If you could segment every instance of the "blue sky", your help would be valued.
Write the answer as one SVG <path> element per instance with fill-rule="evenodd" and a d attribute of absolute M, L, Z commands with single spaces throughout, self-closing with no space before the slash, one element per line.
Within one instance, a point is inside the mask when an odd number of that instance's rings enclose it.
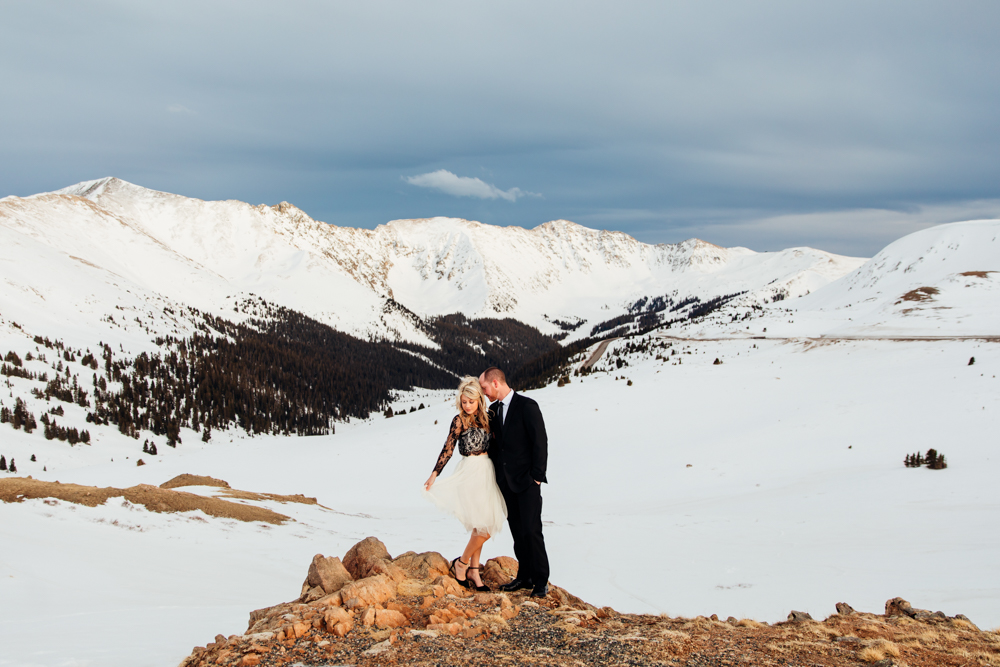
<path fill-rule="evenodd" d="M 761 250 L 807 245 L 845 254 L 870 255 L 897 237 L 937 222 L 1000 216 L 1000 3 L 986 2 L 502 2 L 203 2 L 8 3 L 0 20 L 0 61 L 5 93 L 0 109 L 0 195 L 28 195 L 111 174 L 150 188 L 196 197 L 274 204 L 285 199 L 332 225 L 371 227 L 392 219 L 446 215 L 530 228 L 551 219 L 566 218 L 590 227 L 625 231 L 646 242 L 675 242 L 691 237 Z"/>

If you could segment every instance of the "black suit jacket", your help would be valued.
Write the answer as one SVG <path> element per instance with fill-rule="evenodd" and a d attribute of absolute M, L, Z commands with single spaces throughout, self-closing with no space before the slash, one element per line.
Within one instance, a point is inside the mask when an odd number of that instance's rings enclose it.
<path fill-rule="evenodd" d="M 498 416 L 499 400 L 490 406 L 490 427 L 494 437 L 490 455 L 495 464 L 498 481 L 503 478 L 514 493 L 521 493 L 537 482 L 546 482 L 547 452 L 547 437 L 543 419 L 538 405 L 534 400 L 515 393 L 502 425 Z"/>

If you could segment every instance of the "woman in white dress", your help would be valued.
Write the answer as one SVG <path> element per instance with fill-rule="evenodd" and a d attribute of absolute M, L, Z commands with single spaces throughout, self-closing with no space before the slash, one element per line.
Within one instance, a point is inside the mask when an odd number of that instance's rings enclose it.
<path fill-rule="evenodd" d="M 446 441 L 432 473 L 424 485 L 424 495 L 442 509 L 456 516 L 471 534 L 469 541 L 462 555 L 451 562 L 451 573 L 461 585 L 483 591 L 489 590 L 483 583 L 480 576 L 480 557 L 484 543 L 492 536 L 500 532 L 506 519 L 507 511 L 503 497 L 496 483 L 494 467 L 487 453 L 490 437 L 487 401 L 481 392 L 477 377 L 464 377 L 460 384 L 455 404 L 459 411 L 452 421 Z M 452 475 L 436 482 L 438 476 L 453 455 L 456 444 L 462 457 Z"/>

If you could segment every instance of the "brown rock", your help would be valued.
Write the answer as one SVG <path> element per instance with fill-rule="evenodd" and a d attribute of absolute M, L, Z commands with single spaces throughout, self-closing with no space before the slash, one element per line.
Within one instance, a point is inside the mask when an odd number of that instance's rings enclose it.
<path fill-rule="evenodd" d="M 386 609 L 394 610 L 400 612 L 409 619 L 412 614 L 412 609 L 405 605 L 390 601 L 385 605 Z"/>
<path fill-rule="evenodd" d="M 885 604 L 885 616 L 900 616 L 913 617 L 916 612 L 908 601 L 899 597 L 888 600 Z"/>
<path fill-rule="evenodd" d="M 319 586 L 315 586 L 307 590 L 300 598 L 302 602 L 310 603 L 318 600 L 327 595 L 324 589 Z"/>
<path fill-rule="evenodd" d="M 304 636 L 312 627 L 312 623 L 302 622 L 296 622 L 292 627 L 293 633 L 296 638 L 300 638 Z M 286 637 L 288 634 L 286 631 Z"/>
<path fill-rule="evenodd" d="M 346 610 L 341 607 L 331 607 L 325 613 L 323 619 L 329 632 L 336 633 L 337 624 L 345 625 L 349 631 L 353 626 L 353 620 L 351 616 Z"/>
<path fill-rule="evenodd" d="M 813 620 L 810 614 L 806 612 L 792 610 L 789 614 L 787 618 L 788 621 L 798 622 L 805 621 Z"/>
<path fill-rule="evenodd" d="M 247 654 L 241 659 L 240 664 L 243 667 L 254 667 L 260 664 L 261 660 L 260 656 L 255 654 Z"/>
<path fill-rule="evenodd" d="M 501 585 L 508 583 L 513 580 L 518 570 L 518 564 L 516 560 L 505 556 L 489 559 L 483 567 L 481 574 L 484 584 L 495 588 Z"/>
<path fill-rule="evenodd" d="M 843 602 L 839 602 L 835 604 L 838 615 L 844 616 L 853 615 L 857 612 L 848 604 Z"/>
<path fill-rule="evenodd" d="M 375 616 L 375 625 L 380 628 L 396 628 L 404 626 L 408 624 L 406 617 L 399 611 L 388 609 L 377 610 Z"/>
<path fill-rule="evenodd" d="M 351 575 L 337 557 L 326 558 L 320 554 L 316 554 L 313 559 L 308 571 L 306 582 L 311 588 L 320 587 L 325 594 L 331 594 L 340 590 L 343 585 L 352 581 Z"/>
<path fill-rule="evenodd" d="M 369 576 L 371 568 L 377 560 L 387 560 L 391 561 L 391 557 L 382 542 L 374 537 L 368 537 L 352 547 L 344 556 L 343 565 L 354 579 L 362 579 Z"/>
<path fill-rule="evenodd" d="M 337 623 L 332 632 L 338 637 L 344 637 L 351 630 L 353 626 L 350 626 L 344 623 Z"/>
<path fill-rule="evenodd" d="M 381 574 L 386 576 L 394 581 L 397 585 L 401 582 L 408 580 L 408 575 L 406 571 L 391 561 L 382 559 L 374 562 L 369 570 L 369 576 Z"/>
<path fill-rule="evenodd" d="M 350 608 L 373 606 L 384 602 L 397 596 L 395 583 L 384 575 L 378 575 L 357 580 L 347 584 L 339 591 L 346 605 Z"/>
<path fill-rule="evenodd" d="M 339 592 L 322 597 L 310 603 L 310 606 L 318 607 L 335 606 L 340 606 L 344 603 Z"/>
<path fill-rule="evenodd" d="M 460 597 L 465 597 L 469 595 L 469 591 L 461 586 L 457 581 L 449 576 L 439 576 L 433 583 L 435 587 L 435 594 L 437 595 L 436 587 L 440 586 L 446 594 L 451 594 Z"/>
<path fill-rule="evenodd" d="M 397 595 L 403 597 L 420 597 L 433 595 L 433 586 L 427 581 L 422 581 L 411 579 L 405 579 L 397 584 Z"/>
<path fill-rule="evenodd" d="M 401 555 L 392 561 L 396 565 L 404 570 L 411 579 L 432 579 L 449 573 L 449 562 L 440 554 L 436 552 L 428 552 L 417 554 L 411 551 Z"/>
<path fill-rule="evenodd" d="M 366 609 L 362 616 L 362 624 L 367 627 L 371 627 L 375 623 L 376 615 L 376 611 L 374 607 L 370 607 Z"/>
<path fill-rule="evenodd" d="M 517 607 L 509 606 L 501 609 L 500 614 L 501 618 L 505 620 L 509 620 L 513 618 L 518 614 L 519 610 Z"/>

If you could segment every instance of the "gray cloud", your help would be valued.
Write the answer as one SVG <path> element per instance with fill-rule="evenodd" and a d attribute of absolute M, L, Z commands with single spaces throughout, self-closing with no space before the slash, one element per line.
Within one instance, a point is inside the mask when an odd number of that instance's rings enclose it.
<path fill-rule="evenodd" d="M 0 111 L 6 139 L 0 146 L 0 195 L 35 193 L 110 174 L 151 187 L 203 198 L 238 198 L 256 203 L 289 200 L 328 223 L 370 227 L 394 218 L 449 215 L 531 227 L 556 217 L 626 231 L 646 240 L 679 240 L 694 230 L 709 241 L 763 247 L 830 244 L 834 216 L 859 211 L 961 210 L 967 202 L 1000 199 L 1000 80 L 993 71 L 1000 60 L 1000 4 L 987 0 L 956 3 L 909 1 L 814 3 L 763 0 L 755 3 L 596 2 L 412 3 L 389 1 L 350 5 L 299 0 L 281 5 L 245 0 L 237 13 L 226 3 L 105 1 L 85 4 L 21 3 L 7 9 L 0 30 L 0 58 L 9 95 Z M 875 218 L 852 246 L 857 254 L 873 254 L 881 240 L 901 229 Z M 445 172 L 478 182 L 438 187 L 410 187 L 400 176 Z M 459 188 L 489 193 L 490 183 L 518 184 L 545 197 L 455 195 Z"/>

